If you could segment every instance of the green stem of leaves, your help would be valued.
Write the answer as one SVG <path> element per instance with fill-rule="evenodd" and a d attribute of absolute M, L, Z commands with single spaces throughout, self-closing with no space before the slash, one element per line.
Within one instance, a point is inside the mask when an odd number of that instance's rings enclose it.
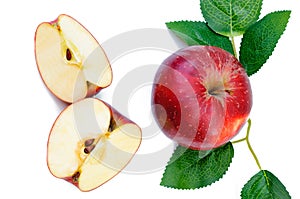
<path fill-rule="evenodd" d="M 254 158 L 259 169 L 262 170 L 262 168 L 256 155 L 250 143 L 249 138 L 250 131 L 251 127 L 251 120 L 249 117 L 248 122 L 248 124 L 246 137 L 232 142 L 232 144 L 240 143 L 241 142 L 246 141 L 248 148 L 250 151 L 253 157 Z"/>
<path fill-rule="evenodd" d="M 234 54 L 235 57 L 238 58 L 236 47 L 233 35 L 231 38 L 230 36 L 231 43 L 233 48 Z"/>

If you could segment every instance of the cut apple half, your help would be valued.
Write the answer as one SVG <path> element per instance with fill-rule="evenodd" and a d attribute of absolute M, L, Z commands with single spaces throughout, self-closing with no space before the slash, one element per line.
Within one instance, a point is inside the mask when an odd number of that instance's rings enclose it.
<path fill-rule="evenodd" d="M 128 164 L 140 146 L 142 133 L 139 126 L 123 116 L 115 110 L 100 100 L 93 98 L 86 98 L 68 106 L 57 118 L 51 130 L 48 141 L 47 156 L 47 163 L 50 171 L 55 177 L 64 179 L 76 186 L 82 191 L 89 191 L 95 189 L 115 176 Z"/>
<path fill-rule="evenodd" d="M 63 101 L 71 103 L 96 94 L 102 89 L 110 85 L 112 81 L 112 70 L 108 59 L 103 49 L 96 40 L 81 24 L 71 17 L 67 15 L 60 15 L 54 22 L 44 22 L 39 25 L 35 34 L 35 50 L 36 62 L 41 76 L 45 84 L 52 93 Z"/>

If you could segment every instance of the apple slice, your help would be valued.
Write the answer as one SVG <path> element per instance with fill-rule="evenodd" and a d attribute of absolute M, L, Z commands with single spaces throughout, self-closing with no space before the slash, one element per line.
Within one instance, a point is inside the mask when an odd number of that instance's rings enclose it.
<path fill-rule="evenodd" d="M 56 177 L 64 179 L 73 184 L 82 191 L 89 191 L 94 189 L 111 179 L 116 175 L 127 165 L 134 155 L 139 147 L 141 142 L 141 131 L 140 127 L 98 99 L 92 98 L 86 98 L 68 106 L 57 118 L 51 130 L 48 141 L 47 157 L 47 161 L 50 172 Z"/>
<path fill-rule="evenodd" d="M 67 15 L 60 15 L 54 22 L 44 22 L 39 25 L 35 34 L 35 50 L 36 62 L 41 76 L 45 84 L 52 93 L 63 101 L 71 103 L 98 93 L 101 89 L 110 85 L 112 81 L 112 70 L 108 59 L 104 51 L 96 40 L 79 22 Z"/>

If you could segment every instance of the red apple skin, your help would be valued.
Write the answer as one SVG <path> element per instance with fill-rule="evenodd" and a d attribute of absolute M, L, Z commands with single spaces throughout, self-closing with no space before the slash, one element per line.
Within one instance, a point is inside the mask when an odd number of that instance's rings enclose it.
<path fill-rule="evenodd" d="M 252 105 L 252 95 L 250 83 L 247 75 L 242 66 L 236 58 L 228 52 L 217 47 L 207 46 L 190 46 L 180 50 L 168 57 L 160 66 L 155 76 L 152 94 L 153 114 L 158 124 L 166 136 L 177 142 L 180 145 L 196 150 L 209 150 L 220 146 L 226 143 L 236 135 L 245 123 L 250 113 Z"/>
<path fill-rule="evenodd" d="M 71 18 L 82 26 L 93 38 L 97 41 L 95 37 L 85 28 L 82 24 L 72 17 L 66 14 L 60 14 L 55 20 L 48 22 L 43 22 L 40 24 L 38 26 L 35 33 L 34 40 L 34 51 L 36 63 L 38 67 L 38 71 L 43 82 L 46 87 L 53 95 L 54 96 L 60 100 L 68 104 L 70 104 L 73 102 L 68 102 L 62 99 L 53 92 L 48 86 L 45 81 L 39 68 L 39 64 L 37 60 L 36 47 L 36 33 L 40 25 L 47 23 L 53 25 L 53 26 L 58 23 L 58 20 L 60 16 L 67 16 Z M 92 84 L 88 84 L 88 90 L 86 95 L 85 98 L 87 97 L 91 97 L 96 95 L 103 89 L 109 86 L 110 86 L 111 83 L 104 87 L 100 87 L 96 85 Z M 57 27 L 58 31 L 60 28 L 58 25 Z M 105 55 L 106 57 L 108 56 L 106 55 Z M 99 46 L 102 48 L 100 45 Z M 104 50 L 103 51 L 104 53 Z M 108 58 L 107 59 L 108 61 Z"/>
<path fill-rule="evenodd" d="M 74 181 L 72 176 L 70 176 L 63 179 L 72 184 L 79 189 L 79 183 L 76 181 Z"/>

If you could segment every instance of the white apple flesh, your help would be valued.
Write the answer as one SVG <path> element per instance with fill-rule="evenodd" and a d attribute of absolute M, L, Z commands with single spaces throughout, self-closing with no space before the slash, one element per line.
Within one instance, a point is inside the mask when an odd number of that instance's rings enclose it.
<path fill-rule="evenodd" d="M 82 191 L 89 191 L 95 189 L 115 176 L 128 164 L 138 149 L 141 142 L 141 131 L 140 127 L 100 100 L 93 98 L 86 98 L 68 106 L 57 118 L 51 130 L 48 141 L 47 156 L 47 161 L 50 172 L 56 177 L 64 179 L 73 184 Z"/>
<path fill-rule="evenodd" d="M 38 69 L 43 80 L 48 89 L 58 98 L 66 102 L 71 103 L 96 94 L 102 89 L 110 85 L 112 80 L 112 72 L 109 61 L 104 51 L 96 40 L 81 24 L 71 17 L 67 15 L 60 15 L 54 22 L 44 22 L 39 25 L 36 31 L 35 38 L 35 53 Z"/>

